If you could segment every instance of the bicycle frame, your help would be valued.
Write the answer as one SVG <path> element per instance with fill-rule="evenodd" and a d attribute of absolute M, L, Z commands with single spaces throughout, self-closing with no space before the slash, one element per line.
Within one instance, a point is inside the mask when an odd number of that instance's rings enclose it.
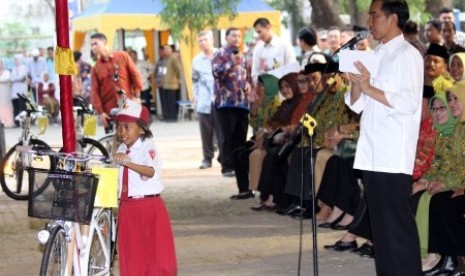
<path fill-rule="evenodd" d="M 101 213 L 106 208 L 95 208 L 92 215 L 92 219 L 90 225 L 82 225 L 79 223 L 59 220 L 52 223 L 49 227 L 49 232 L 58 225 L 60 225 L 65 229 L 67 245 L 67 257 L 65 271 L 65 276 L 88 276 L 89 264 L 92 242 L 93 241 L 88 242 L 93 236 L 96 233 L 105 258 L 105 264 L 103 270 L 93 276 L 108 275 L 111 269 L 111 253 L 108 249 L 102 231 L 97 223 L 97 219 Z M 113 216 L 111 216 L 111 227 L 115 227 L 115 221 Z M 115 232 L 113 230 L 111 239 L 114 240 L 116 236 Z M 88 232 L 88 236 L 82 233 Z"/>

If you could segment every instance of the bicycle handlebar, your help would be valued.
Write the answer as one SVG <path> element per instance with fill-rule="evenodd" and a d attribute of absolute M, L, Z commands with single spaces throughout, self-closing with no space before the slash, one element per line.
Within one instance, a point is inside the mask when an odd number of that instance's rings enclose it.
<path fill-rule="evenodd" d="M 34 103 L 26 96 L 20 93 L 18 93 L 18 97 L 26 103 L 26 106 L 27 104 L 29 108 L 26 108 L 28 112 L 38 112 L 34 106 Z"/>
<path fill-rule="evenodd" d="M 43 149 L 34 149 L 33 150 L 31 146 L 21 146 L 17 145 L 16 150 L 27 153 L 33 153 L 39 155 L 44 155 L 53 156 L 67 160 L 81 162 L 86 162 L 92 160 L 97 160 L 106 163 L 111 163 L 111 160 L 101 155 L 94 155 L 86 153 L 80 152 L 65 153 L 61 152 L 56 152 L 52 150 Z"/>

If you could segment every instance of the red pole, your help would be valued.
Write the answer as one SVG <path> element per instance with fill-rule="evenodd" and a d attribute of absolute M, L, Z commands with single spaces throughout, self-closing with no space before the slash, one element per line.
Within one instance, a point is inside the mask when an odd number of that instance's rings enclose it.
<path fill-rule="evenodd" d="M 76 135 L 74 125 L 72 90 L 72 82 L 71 75 L 65 75 L 59 74 L 60 86 L 60 98 L 62 122 L 63 151 L 68 153 L 76 151 Z M 55 0 L 56 12 L 57 45 L 62 48 L 70 51 L 69 32 L 68 0 Z"/>

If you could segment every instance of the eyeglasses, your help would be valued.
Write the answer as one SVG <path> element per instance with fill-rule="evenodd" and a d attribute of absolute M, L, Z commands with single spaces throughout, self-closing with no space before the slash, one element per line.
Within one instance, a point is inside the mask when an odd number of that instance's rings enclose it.
<path fill-rule="evenodd" d="M 99 44 L 97 42 L 93 42 L 92 41 L 91 46 L 95 46 Z"/>
<path fill-rule="evenodd" d="M 437 107 L 432 107 L 430 108 L 431 112 L 435 112 L 439 111 L 443 112 L 446 111 L 447 107 L 445 106 L 441 106 Z"/>

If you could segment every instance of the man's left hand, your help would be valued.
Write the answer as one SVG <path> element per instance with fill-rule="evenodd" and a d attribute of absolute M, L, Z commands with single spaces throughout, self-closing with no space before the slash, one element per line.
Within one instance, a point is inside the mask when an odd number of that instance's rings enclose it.
<path fill-rule="evenodd" d="M 364 93 L 367 93 L 370 88 L 371 88 L 370 79 L 370 73 L 366 67 L 359 61 L 356 61 L 354 64 L 357 69 L 359 70 L 360 74 L 351 74 L 350 76 L 352 81 L 356 82 L 361 88 Z"/>

